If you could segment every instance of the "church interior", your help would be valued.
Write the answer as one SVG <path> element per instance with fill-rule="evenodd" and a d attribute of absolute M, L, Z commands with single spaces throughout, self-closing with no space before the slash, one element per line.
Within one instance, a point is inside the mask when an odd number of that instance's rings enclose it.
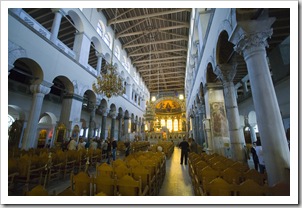
<path fill-rule="evenodd" d="M 221 203 L 208 196 L 230 196 L 233 203 L 242 196 L 266 197 L 281 196 L 275 203 L 281 203 L 296 196 L 291 169 L 295 164 L 289 154 L 298 147 L 290 146 L 290 62 L 290 44 L 292 8 L 128 8 L 117 8 L 7 8 L 8 34 L 8 66 L 8 98 L 8 143 L 4 150 L 8 162 L 2 181 L 5 185 L 4 192 L 10 203 L 28 203 L 31 196 L 44 196 L 48 199 L 64 196 L 65 203 L 75 203 L 82 196 L 89 196 L 95 204 L 107 203 L 108 196 L 144 196 L 149 204 L 160 203 L 146 196 L 197 196 L 191 203 L 200 204 L 209 197 L 210 203 Z M 20 202 L 12 201 L 18 195 Z M 250 205 L 257 202 L 247 199 Z M 90 196 L 104 196 L 99 198 Z"/>

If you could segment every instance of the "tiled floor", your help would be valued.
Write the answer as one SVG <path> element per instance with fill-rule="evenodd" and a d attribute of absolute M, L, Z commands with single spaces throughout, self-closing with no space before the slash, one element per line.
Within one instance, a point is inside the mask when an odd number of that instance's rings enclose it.
<path fill-rule="evenodd" d="M 179 148 L 175 147 L 174 152 L 170 158 L 167 158 L 166 165 L 166 175 L 163 183 L 159 193 L 159 196 L 194 196 L 193 186 L 192 185 L 188 170 L 188 165 L 181 165 L 180 162 L 180 155 L 181 151 Z"/>

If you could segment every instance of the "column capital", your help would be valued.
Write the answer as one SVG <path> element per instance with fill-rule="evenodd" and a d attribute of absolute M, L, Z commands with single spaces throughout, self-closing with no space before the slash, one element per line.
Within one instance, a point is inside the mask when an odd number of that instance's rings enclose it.
<path fill-rule="evenodd" d="M 232 35 L 231 34 L 230 40 L 235 46 L 234 45 L 234 50 L 240 54 L 244 53 L 244 51 L 249 49 L 252 50 L 259 47 L 264 47 L 262 48 L 268 47 L 267 38 L 271 37 L 273 33 L 273 28 L 272 30 L 271 26 L 277 18 L 272 17 L 260 20 L 239 21 L 236 26 Z"/>
<path fill-rule="evenodd" d="M 114 119 L 116 119 L 117 115 L 117 113 L 115 112 L 110 111 L 110 113 L 109 113 L 111 118 Z"/>
<path fill-rule="evenodd" d="M 237 64 L 237 63 L 233 64 L 219 64 L 217 65 L 214 73 L 221 79 L 223 83 L 230 82 L 232 82 L 236 74 Z"/>
<path fill-rule="evenodd" d="M 54 84 L 52 83 L 44 82 L 44 81 L 40 84 L 36 84 L 30 85 L 30 91 L 35 94 L 36 93 L 41 93 L 45 95 L 49 93 L 51 89 L 50 87 Z"/>
<path fill-rule="evenodd" d="M 101 112 L 102 112 L 102 116 L 108 116 L 109 112 L 109 109 L 102 109 Z"/>

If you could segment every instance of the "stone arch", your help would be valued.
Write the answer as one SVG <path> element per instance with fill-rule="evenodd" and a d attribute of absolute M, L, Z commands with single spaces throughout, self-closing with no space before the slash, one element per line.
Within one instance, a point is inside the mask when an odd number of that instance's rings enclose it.
<path fill-rule="evenodd" d="M 233 56 L 234 49 L 233 51 L 233 49 L 234 45 L 230 42 L 228 41 L 229 37 L 229 36 L 226 30 L 222 30 L 218 37 L 216 48 L 216 63 L 219 64 L 224 64 L 229 63 Z"/>
<path fill-rule="evenodd" d="M 213 83 L 220 82 L 220 80 L 216 77 L 218 76 L 214 73 L 214 69 L 212 63 L 208 63 L 206 70 L 206 83 Z"/>
<path fill-rule="evenodd" d="M 56 125 L 57 121 L 58 121 L 56 117 L 53 113 L 49 112 L 44 112 L 40 117 L 38 124 L 39 123 L 40 125 L 40 123 L 52 125 Z"/>
<path fill-rule="evenodd" d="M 95 46 L 95 50 L 99 53 L 103 52 L 102 51 L 102 45 L 100 41 L 97 37 L 93 36 L 91 39 L 91 41 L 94 45 Z"/>
<path fill-rule="evenodd" d="M 22 121 L 26 120 L 26 116 L 24 110 L 19 107 L 20 106 L 12 105 L 8 105 L 8 114 L 12 116 L 15 120 L 24 120 Z"/>
<path fill-rule="evenodd" d="M 80 32 L 86 31 L 88 30 L 84 28 L 84 25 L 80 16 L 73 10 L 70 10 L 67 12 L 70 17 L 72 20 L 75 26 L 79 33 Z"/>
<path fill-rule="evenodd" d="M 43 71 L 40 65 L 35 61 L 31 59 L 27 58 L 19 58 L 14 62 L 14 66 L 11 70 L 9 75 L 8 78 L 28 85 L 35 84 L 39 84 L 43 81 L 44 75 Z"/>

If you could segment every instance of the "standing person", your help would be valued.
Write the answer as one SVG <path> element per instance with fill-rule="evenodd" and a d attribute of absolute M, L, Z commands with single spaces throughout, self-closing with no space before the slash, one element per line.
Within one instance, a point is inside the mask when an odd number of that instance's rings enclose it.
<path fill-rule="evenodd" d="M 78 151 L 83 150 L 85 150 L 85 144 L 82 138 L 81 137 L 77 147 Z"/>
<path fill-rule="evenodd" d="M 265 171 L 265 163 L 263 155 L 263 152 L 260 140 L 258 140 L 257 143 L 257 145 L 255 149 L 256 151 L 257 157 L 258 155 L 259 165 L 259 172 L 263 174 Z"/>
<path fill-rule="evenodd" d="M 112 138 L 111 142 L 112 140 L 111 144 L 112 148 L 112 156 L 114 162 L 116 159 L 116 153 L 117 147 L 117 143 L 115 139 L 116 138 Z"/>
<path fill-rule="evenodd" d="M 192 137 L 192 141 L 190 146 L 190 150 L 193 152 L 198 153 L 198 151 L 197 144 L 193 138 Z"/>
<path fill-rule="evenodd" d="M 98 145 L 98 142 L 97 144 L 96 139 L 93 139 L 91 143 L 90 144 L 89 148 L 93 150 L 96 150 Z"/>
<path fill-rule="evenodd" d="M 183 164 L 183 158 L 185 158 L 185 165 L 187 165 L 187 161 L 189 149 L 189 144 L 184 137 L 183 140 L 179 145 L 179 148 L 181 148 L 181 155 L 180 164 Z"/>
<path fill-rule="evenodd" d="M 107 158 L 107 154 L 108 144 L 107 140 L 104 140 L 102 143 L 102 147 L 101 145 L 102 149 L 102 155 L 106 155 L 103 157 Z"/>
<path fill-rule="evenodd" d="M 70 150 L 76 150 L 77 146 L 77 142 L 73 139 L 75 138 L 71 138 L 69 143 L 68 144 L 67 149 Z"/>
<path fill-rule="evenodd" d="M 130 143 L 128 138 L 127 138 L 124 144 L 126 148 L 125 153 L 126 158 L 129 154 L 130 152 Z"/>
<path fill-rule="evenodd" d="M 251 147 L 251 151 L 254 164 L 255 171 L 256 169 L 258 172 L 259 161 L 256 151 L 256 142 L 253 142 L 253 146 Z"/>
<path fill-rule="evenodd" d="M 110 164 L 110 159 L 112 152 L 111 154 L 112 147 L 110 139 L 107 139 L 107 164 Z"/>

